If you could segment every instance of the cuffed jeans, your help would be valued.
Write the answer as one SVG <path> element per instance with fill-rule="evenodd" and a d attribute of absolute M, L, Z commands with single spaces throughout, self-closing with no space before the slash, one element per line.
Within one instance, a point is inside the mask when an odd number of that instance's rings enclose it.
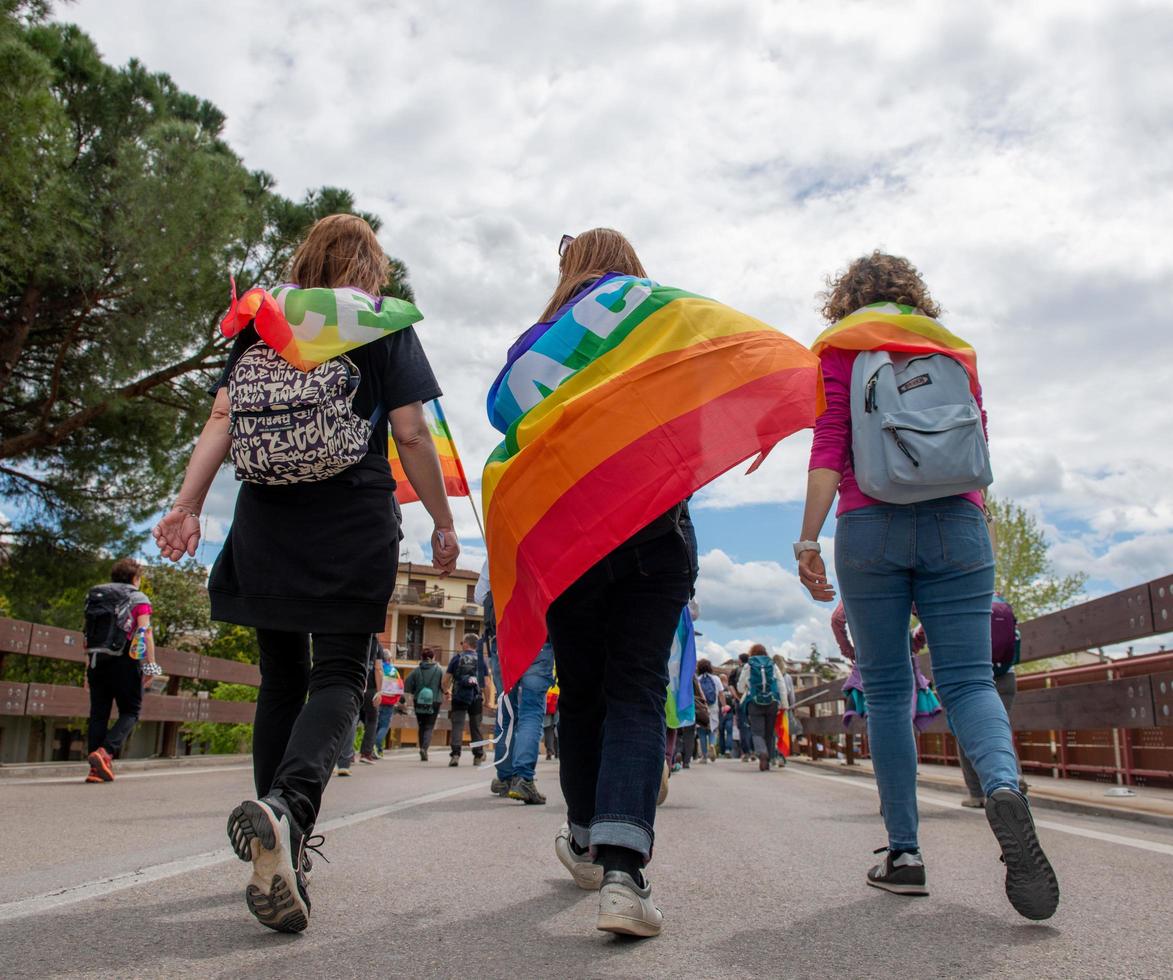
<path fill-rule="evenodd" d="M 936 686 L 958 740 L 973 763 L 986 797 L 997 788 L 1019 786 L 1008 717 L 994 686 L 991 664 L 991 610 L 995 563 L 983 514 L 971 502 L 955 497 L 909 505 L 872 505 L 840 516 L 835 537 L 835 564 L 867 700 L 869 744 L 891 849 L 912 850 L 918 848 L 916 788 L 917 751 L 909 713 L 914 683 L 909 646 L 909 625 L 913 602 L 926 631 Z"/>
<path fill-rule="evenodd" d="M 621 546 L 588 570 L 551 605 L 546 622 L 554 650 L 560 687 L 559 710 L 560 779 L 573 838 L 580 847 L 608 845 L 632 849 L 649 861 L 654 843 L 654 823 L 665 748 L 665 691 L 668 685 L 668 660 L 673 637 L 689 596 L 694 575 L 692 558 L 682 537 L 672 532 L 642 543 Z"/>
<path fill-rule="evenodd" d="M 258 694 L 253 741 L 254 782 L 260 797 L 276 791 L 286 801 L 298 826 L 307 834 L 315 823 L 324 789 L 345 738 L 353 731 L 369 670 L 370 634 L 314 634 L 312 665 L 309 634 L 257 629 L 261 682 Z"/>
<path fill-rule="evenodd" d="M 508 756 L 501 762 L 506 750 L 499 723 L 495 725 L 495 759 L 498 779 L 507 780 L 516 776 L 530 781 L 534 777 L 543 731 L 547 692 L 553 683 L 554 655 L 552 646 L 547 642 L 508 696 L 514 712 L 514 733 Z"/>

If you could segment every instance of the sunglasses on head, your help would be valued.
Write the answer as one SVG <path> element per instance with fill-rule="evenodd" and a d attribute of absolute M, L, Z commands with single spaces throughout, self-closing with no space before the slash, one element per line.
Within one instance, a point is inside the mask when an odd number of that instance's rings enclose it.
<path fill-rule="evenodd" d="M 558 253 L 560 257 L 563 257 L 566 253 L 571 243 L 575 240 L 575 236 L 567 234 L 564 234 L 561 239 L 558 248 Z"/>

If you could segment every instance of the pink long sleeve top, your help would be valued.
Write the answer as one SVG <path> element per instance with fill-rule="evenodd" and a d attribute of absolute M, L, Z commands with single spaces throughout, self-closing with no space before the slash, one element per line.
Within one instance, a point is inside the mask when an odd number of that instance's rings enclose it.
<path fill-rule="evenodd" d="M 850 391 L 853 365 L 859 352 L 832 348 L 824 351 L 820 358 L 825 390 L 826 410 L 816 421 L 808 469 L 825 468 L 840 472 L 836 517 L 853 510 L 884 503 L 863 493 L 857 484 L 851 461 L 851 435 Z M 982 510 L 983 502 L 979 490 L 960 495 Z M 979 386 L 975 396 L 985 429 L 986 415 Z"/>

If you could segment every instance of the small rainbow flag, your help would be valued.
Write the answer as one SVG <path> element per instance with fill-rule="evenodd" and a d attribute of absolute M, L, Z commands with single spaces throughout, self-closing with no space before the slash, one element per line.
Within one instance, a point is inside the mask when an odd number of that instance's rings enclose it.
<path fill-rule="evenodd" d="M 261 339 L 291 365 L 299 370 L 308 371 L 330 359 L 411 325 L 422 319 L 420 311 L 410 302 L 390 297 L 375 297 L 355 287 L 302 289 L 292 284 L 281 284 L 270 292 L 260 287 L 251 288 L 238 298 L 235 282 L 232 278 L 230 307 L 220 324 L 221 333 L 229 339 L 253 323 Z"/>
<path fill-rule="evenodd" d="M 866 306 L 831 325 L 816 339 L 811 349 L 817 356 L 829 347 L 854 351 L 875 350 L 908 353 L 941 353 L 954 358 L 964 367 L 970 380 L 970 388 L 976 393 L 978 389 L 977 357 L 973 347 L 952 333 L 937 321 L 921 313 L 912 306 L 879 301 Z"/>
<path fill-rule="evenodd" d="M 451 497 L 469 496 L 471 491 L 441 405 L 438 398 L 423 404 L 428 426 L 440 460 L 446 493 Z M 420 497 L 411 484 L 403 468 L 394 439 L 388 436 L 388 454 L 392 473 L 397 485 L 395 493 L 400 505 L 418 501 Z"/>
<path fill-rule="evenodd" d="M 675 632 L 670 650 L 668 667 L 669 677 L 665 708 L 667 728 L 679 728 L 695 723 L 695 709 L 693 683 L 696 667 L 696 651 L 694 627 L 689 608 L 685 606 Z"/>
<path fill-rule="evenodd" d="M 813 423 L 823 404 L 818 359 L 801 345 L 766 324 L 712 300 L 635 277 L 609 273 L 546 323 L 536 324 L 515 343 L 488 397 L 489 419 L 506 437 L 486 463 L 482 490 L 504 683 L 511 687 L 535 657 L 546 637 L 545 613 L 552 601 L 606 554 L 690 494 L 739 463 L 757 455 L 759 461 L 781 439 Z"/>

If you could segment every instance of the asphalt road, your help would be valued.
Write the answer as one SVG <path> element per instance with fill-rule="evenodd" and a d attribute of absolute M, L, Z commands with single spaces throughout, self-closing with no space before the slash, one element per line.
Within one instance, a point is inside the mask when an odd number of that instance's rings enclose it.
<path fill-rule="evenodd" d="M 242 897 L 248 870 L 227 852 L 223 829 L 229 808 L 251 793 L 247 768 L 150 772 L 102 786 L 40 781 L 0 782 L 0 976 L 352 977 L 365 976 L 576 977 L 1005 977 L 1162 977 L 1173 972 L 1173 831 L 1121 821 L 1039 812 L 1040 834 L 1060 878 L 1064 898 L 1049 924 L 1029 924 L 1014 913 L 1004 898 L 996 845 L 980 813 L 962 810 L 948 793 L 922 793 L 922 839 L 932 896 L 905 899 L 865 887 L 862 877 L 884 839 L 871 782 L 791 768 L 765 774 L 726 760 L 675 776 L 657 822 L 657 852 L 649 873 L 667 921 L 662 937 L 638 943 L 594 931 L 595 895 L 577 890 L 554 857 L 552 839 L 564 817 L 553 763 L 541 763 L 538 779 L 551 804 L 534 808 L 489 796 L 489 770 L 449 769 L 441 752 L 426 766 L 405 752 L 330 785 L 321 822 L 330 863 L 315 863 L 310 930 L 296 937 L 263 930 L 248 914 Z"/>

